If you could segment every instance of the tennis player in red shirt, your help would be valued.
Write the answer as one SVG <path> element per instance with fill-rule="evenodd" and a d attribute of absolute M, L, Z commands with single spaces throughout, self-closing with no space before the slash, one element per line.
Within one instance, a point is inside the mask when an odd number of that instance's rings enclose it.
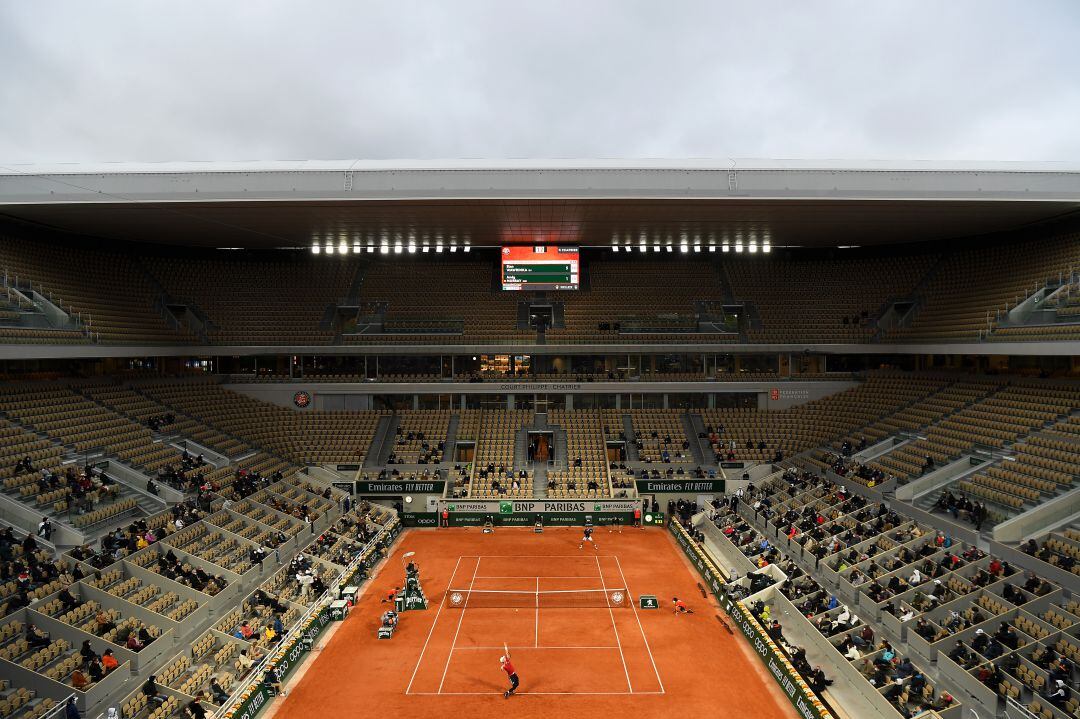
<path fill-rule="evenodd" d="M 509 698 L 515 692 L 519 685 L 519 679 L 510 657 L 509 652 L 500 657 L 500 662 L 501 668 L 508 676 L 510 683 L 510 688 L 504 694 L 504 698 Z"/>

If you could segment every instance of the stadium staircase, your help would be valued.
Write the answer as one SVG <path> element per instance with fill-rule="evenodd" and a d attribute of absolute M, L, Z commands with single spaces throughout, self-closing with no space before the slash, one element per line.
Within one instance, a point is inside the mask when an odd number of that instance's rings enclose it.
<path fill-rule="evenodd" d="M 702 445 L 700 434 L 704 432 L 704 423 L 699 413 L 684 413 L 679 416 L 690 448 L 693 460 L 698 466 L 708 466 L 714 463 L 711 449 L 707 453 Z"/>
<path fill-rule="evenodd" d="M 206 313 L 193 302 L 174 298 L 151 271 L 147 269 L 140 258 L 133 258 L 133 266 L 144 277 L 155 293 L 154 307 L 168 326 L 173 329 L 187 328 L 204 344 L 211 344 L 208 332 L 218 329 Z"/>
<path fill-rule="evenodd" d="M 899 299 L 893 302 L 878 319 L 880 330 L 873 337 L 874 341 L 879 341 L 889 334 L 892 329 L 909 326 L 915 318 L 925 301 L 925 293 L 930 284 L 941 271 L 944 265 L 945 255 L 940 255 L 916 283 L 907 297 Z M 885 315 L 898 306 L 904 306 L 903 312 L 897 310 L 895 319 L 887 320 Z"/>
<path fill-rule="evenodd" d="M 634 462 L 640 461 L 640 455 L 636 443 L 636 435 L 634 431 L 632 420 L 630 414 L 624 414 L 620 416 L 621 418 L 623 432 L 626 438 L 625 444 L 627 461 Z"/>
<path fill-rule="evenodd" d="M 387 460 L 395 447 L 396 430 L 400 423 L 400 417 L 395 414 L 380 417 L 370 445 L 362 466 L 365 468 L 385 466 Z"/>
<path fill-rule="evenodd" d="M 1080 273 L 1071 268 L 1058 276 L 1036 286 L 1024 297 L 1015 297 L 1013 306 L 998 312 L 991 320 L 992 326 L 983 334 L 983 338 L 992 340 L 1029 337 L 1033 339 L 1054 338 L 1053 331 L 1072 326 L 1080 334 Z"/>
<path fill-rule="evenodd" d="M 716 464 L 716 458 L 705 434 L 705 421 L 698 412 L 689 412 L 683 425 L 686 430 L 686 437 L 689 441 L 694 460 L 703 466 L 708 466 Z"/>
<path fill-rule="evenodd" d="M 89 341 L 94 341 L 93 333 L 83 322 L 81 315 L 69 313 L 67 309 L 63 307 L 59 298 L 54 298 L 44 290 L 33 287 L 29 281 L 22 281 L 8 274 L 5 269 L 0 286 L 0 328 L 15 328 L 29 330 L 79 332 Z"/>
<path fill-rule="evenodd" d="M 446 435 L 444 440 L 443 461 L 447 463 L 451 463 L 456 454 L 457 435 L 460 423 L 460 414 L 455 412 L 451 414 L 448 422 Z"/>

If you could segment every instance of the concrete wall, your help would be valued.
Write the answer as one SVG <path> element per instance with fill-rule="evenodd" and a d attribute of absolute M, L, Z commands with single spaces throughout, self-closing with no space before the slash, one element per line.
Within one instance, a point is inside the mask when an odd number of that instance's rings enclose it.
<path fill-rule="evenodd" d="M 442 394 L 470 395 L 489 394 L 596 394 L 755 393 L 762 409 L 784 409 L 834 394 L 858 385 L 855 381 L 698 382 L 498 382 L 494 381 L 479 383 L 455 382 L 405 383 L 340 383 L 291 381 L 276 383 L 239 383 L 222 385 L 227 389 L 241 393 L 262 401 L 302 411 L 306 409 L 324 409 L 332 399 L 343 395 L 347 397 L 346 408 L 364 402 L 355 398 L 385 394 Z M 310 393 L 313 401 L 304 409 L 296 408 L 293 398 L 298 390 Z M 770 389 L 779 389 L 779 400 L 770 398 Z M 340 401 L 334 401 L 334 407 L 340 407 Z"/>

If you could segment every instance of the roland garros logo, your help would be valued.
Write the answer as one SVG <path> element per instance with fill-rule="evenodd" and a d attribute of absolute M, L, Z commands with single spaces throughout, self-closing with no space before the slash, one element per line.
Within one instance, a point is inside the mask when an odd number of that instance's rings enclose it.
<path fill-rule="evenodd" d="M 299 408 L 305 408 L 309 406 L 312 398 L 309 392 L 305 391 L 297 391 L 293 397 L 294 404 Z"/>

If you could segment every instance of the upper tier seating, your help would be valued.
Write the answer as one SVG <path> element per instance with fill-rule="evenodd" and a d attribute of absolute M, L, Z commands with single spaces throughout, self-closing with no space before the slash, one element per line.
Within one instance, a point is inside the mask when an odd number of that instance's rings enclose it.
<path fill-rule="evenodd" d="M 463 334 L 426 334 L 421 331 L 399 334 L 343 335 L 344 342 L 361 344 L 382 343 L 439 344 L 476 342 L 484 340 L 530 342 L 535 339 L 535 331 L 517 329 L 517 297 L 511 292 L 492 290 L 493 262 L 480 260 L 456 261 L 409 260 L 375 260 L 367 266 L 360 292 L 360 301 L 386 306 L 386 320 L 401 326 L 415 325 L 414 329 L 423 327 L 426 320 L 459 320 L 463 322 Z"/>
<path fill-rule="evenodd" d="M 992 322 L 998 313 L 1012 308 L 1048 280 L 1058 278 L 1063 271 L 1080 266 L 1080 243 L 1074 235 L 1026 242 L 1019 242 L 959 251 L 944 255 L 926 286 L 918 293 L 920 304 L 910 325 L 892 330 L 886 335 L 890 341 L 905 342 L 920 340 L 932 341 L 953 338 L 975 340 L 981 332 L 989 329 L 988 313 Z"/>
<path fill-rule="evenodd" d="M 358 268 L 359 259 L 342 257 L 328 263 L 307 254 L 300 254 L 272 260 L 264 259 L 146 258 L 145 263 L 152 273 L 177 301 L 193 303 L 209 317 L 211 324 L 206 333 L 213 344 L 328 344 L 334 336 L 333 329 L 324 329 L 320 326 L 327 308 L 346 295 Z"/>
<path fill-rule="evenodd" d="M 5 268 L 10 276 L 33 283 L 34 289 L 43 293 L 68 312 L 81 314 L 84 326 L 100 336 L 102 342 L 132 344 L 192 343 L 197 339 L 187 329 L 171 327 L 155 304 L 161 294 L 134 257 L 128 253 L 103 251 L 95 248 L 67 246 L 6 236 L 0 239 L 0 268 Z"/>
<path fill-rule="evenodd" d="M 797 341 L 850 343 L 871 341 L 877 329 L 874 321 L 888 301 L 906 296 L 937 258 L 930 254 L 877 259 L 846 259 L 811 261 L 783 261 L 775 257 L 729 262 L 725 265 L 736 299 L 753 302 L 761 316 L 763 327 L 747 331 L 750 342 L 792 342 Z"/>
<path fill-rule="evenodd" d="M 670 317 L 677 316 L 696 331 L 696 301 L 722 302 L 724 293 L 714 265 L 704 261 L 672 260 L 657 262 L 608 260 L 590 262 L 586 270 L 589 274 L 588 289 L 570 293 L 556 293 L 555 299 L 564 303 L 565 329 L 547 328 L 547 340 L 552 343 L 621 342 L 712 342 L 735 341 L 738 334 L 705 334 L 661 331 L 664 326 L 677 324 Z M 661 328 L 653 332 L 631 332 L 629 328 L 635 321 Z M 615 328 L 616 323 L 622 325 L 621 330 Z M 605 324 L 608 329 L 598 329 Z"/>

